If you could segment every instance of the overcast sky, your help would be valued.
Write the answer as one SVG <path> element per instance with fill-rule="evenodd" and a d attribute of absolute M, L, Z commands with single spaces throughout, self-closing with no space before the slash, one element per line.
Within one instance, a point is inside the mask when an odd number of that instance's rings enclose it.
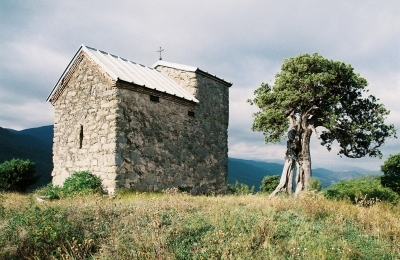
<path fill-rule="evenodd" d="M 208 1 L 127 1 L 74 1 L 24 1 L 0 0 L 0 126 L 17 130 L 53 124 L 53 107 L 45 100 L 81 44 L 87 45 L 151 67 L 158 58 L 157 50 L 160 46 L 164 49 L 163 60 L 198 67 L 233 83 L 230 96 L 229 157 L 268 160 L 283 160 L 285 147 L 281 145 L 264 145 L 262 133 L 254 133 L 250 130 L 255 109 L 245 102 L 253 96 L 253 92 L 263 82 L 272 82 L 284 59 L 303 53 L 318 53 L 327 58 L 351 64 L 359 74 L 368 80 L 370 93 L 377 96 L 391 113 L 386 122 L 394 124 L 396 128 L 400 129 L 400 1 L 350 1 L 344 0 L 316 1 L 250 1 L 218 0 Z M 400 152 L 400 139 L 389 139 L 382 149 L 384 159 L 351 159 L 338 157 L 336 149 L 328 153 L 315 137 L 312 141 L 312 158 L 313 168 L 322 167 L 355 166 L 377 171 L 388 155 Z"/>

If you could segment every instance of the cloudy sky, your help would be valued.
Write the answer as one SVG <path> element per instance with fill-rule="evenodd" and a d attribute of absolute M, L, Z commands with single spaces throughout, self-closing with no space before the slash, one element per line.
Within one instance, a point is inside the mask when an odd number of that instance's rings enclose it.
<path fill-rule="evenodd" d="M 386 122 L 400 128 L 400 6 L 399 0 L 378 1 L 316 0 L 291 1 L 215 0 L 190 1 L 184 0 L 168 1 L 106 1 L 90 0 L 49 1 L 0 0 L 0 126 L 6 128 L 23 129 L 53 124 L 53 108 L 45 100 L 81 44 L 85 44 L 148 66 L 152 65 L 158 58 L 157 50 L 161 46 L 164 50 L 162 60 L 199 67 L 232 83 L 230 96 L 229 157 L 264 160 L 282 160 L 285 148 L 281 145 L 264 145 L 262 134 L 251 132 L 252 116 L 256 109 L 245 102 L 253 96 L 253 91 L 263 82 L 272 82 L 284 59 L 303 53 L 318 53 L 327 58 L 351 64 L 359 74 L 368 80 L 370 93 L 375 94 L 391 113 Z M 329 152 L 314 138 L 312 142 L 312 154 L 313 168 L 322 167 L 328 168 L 356 166 L 376 171 L 388 155 L 400 152 L 400 139 L 389 139 L 382 149 L 384 159 L 351 159 L 337 157 L 335 150 Z"/>

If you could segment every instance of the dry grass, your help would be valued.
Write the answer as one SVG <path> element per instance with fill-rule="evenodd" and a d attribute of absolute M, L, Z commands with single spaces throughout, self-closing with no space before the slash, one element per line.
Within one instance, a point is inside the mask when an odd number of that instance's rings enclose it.
<path fill-rule="evenodd" d="M 3 194 L 0 199 L 0 257 L 12 259 L 81 259 L 400 259 L 400 208 L 389 204 L 379 203 L 367 208 L 354 205 L 341 201 L 330 201 L 315 193 L 304 194 L 298 198 L 286 197 L 277 197 L 270 199 L 261 195 L 223 196 L 208 197 L 204 196 L 195 197 L 177 193 L 160 194 L 140 193 L 125 193 L 112 198 L 91 195 L 83 197 L 66 198 L 61 200 L 42 203 L 37 202 L 35 195 Z"/>

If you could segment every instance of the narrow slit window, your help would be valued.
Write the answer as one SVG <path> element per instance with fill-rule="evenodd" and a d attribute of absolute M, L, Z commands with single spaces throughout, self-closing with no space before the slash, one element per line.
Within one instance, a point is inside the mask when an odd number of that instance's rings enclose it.
<path fill-rule="evenodd" d="M 79 142 L 79 149 L 83 148 L 82 147 L 83 139 L 83 125 L 80 126 Z"/>
<path fill-rule="evenodd" d="M 195 113 L 192 111 L 188 111 L 188 116 L 195 117 Z"/>
<path fill-rule="evenodd" d="M 150 95 L 150 101 L 157 102 L 159 102 L 159 97 L 157 96 Z"/>

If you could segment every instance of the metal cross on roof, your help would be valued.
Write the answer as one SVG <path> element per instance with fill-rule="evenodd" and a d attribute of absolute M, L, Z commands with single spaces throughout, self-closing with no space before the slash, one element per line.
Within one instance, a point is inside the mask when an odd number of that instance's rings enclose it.
<path fill-rule="evenodd" d="M 160 47 L 160 48 L 157 52 L 161 53 L 160 54 L 160 56 L 159 60 L 162 60 L 161 52 L 165 50 L 163 49 Z"/>

